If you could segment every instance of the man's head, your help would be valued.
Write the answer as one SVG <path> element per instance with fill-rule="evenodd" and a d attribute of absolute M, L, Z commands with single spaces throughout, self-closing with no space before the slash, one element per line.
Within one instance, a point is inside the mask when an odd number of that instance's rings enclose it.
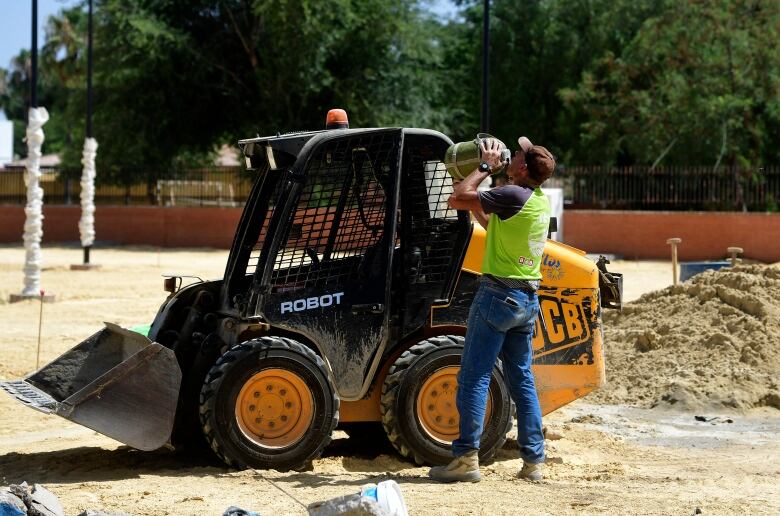
<path fill-rule="evenodd" d="M 530 187 L 537 187 L 542 185 L 547 179 L 553 175 L 556 165 L 555 157 L 544 147 L 532 144 L 528 138 L 521 136 L 518 140 L 518 147 L 507 170 L 507 174 L 511 180 L 512 184 Z"/>

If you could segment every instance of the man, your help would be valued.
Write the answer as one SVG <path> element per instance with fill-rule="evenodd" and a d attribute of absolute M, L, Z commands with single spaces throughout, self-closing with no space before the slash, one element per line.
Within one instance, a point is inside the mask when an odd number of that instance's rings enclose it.
<path fill-rule="evenodd" d="M 483 160 L 478 169 L 456 185 L 448 203 L 452 208 L 471 211 L 479 223 L 488 230 L 480 284 L 471 306 L 458 383 L 456 403 L 460 416 L 460 437 L 453 442 L 453 460 L 449 465 L 431 468 L 429 477 L 443 482 L 480 481 L 478 453 L 492 371 L 497 358 L 501 358 L 504 372 L 509 382 L 511 395 L 516 405 L 518 422 L 518 441 L 524 465 L 517 476 L 532 481 L 541 481 L 544 456 L 544 441 L 540 408 L 531 369 L 532 353 L 531 340 L 539 305 L 536 292 L 541 278 L 540 265 L 549 225 L 550 204 L 540 187 L 555 171 L 555 159 L 547 149 L 532 144 L 528 138 L 518 138 L 519 147 L 506 170 L 510 184 L 482 192 L 477 192 L 477 186 L 492 172 L 500 167 L 500 143 L 492 139 L 480 143 Z"/>

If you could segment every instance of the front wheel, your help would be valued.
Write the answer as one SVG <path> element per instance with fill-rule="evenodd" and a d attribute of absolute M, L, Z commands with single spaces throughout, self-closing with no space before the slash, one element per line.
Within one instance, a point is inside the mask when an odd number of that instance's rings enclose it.
<path fill-rule="evenodd" d="M 413 460 L 418 464 L 444 465 L 452 460 L 451 442 L 459 436 L 459 416 L 456 406 L 457 376 L 460 366 L 464 338 L 457 336 L 438 336 L 420 342 L 403 353 L 390 368 L 383 387 L 381 399 L 382 422 L 389 439 L 401 455 Z M 512 401 L 501 369 L 498 364 L 494 368 L 490 382 L 484 428 L 481 440 L 479 455 L 481 462 L 490 459 L 506 440 L 506 436 L 512 425 Z"/>
<path fill-rule="evenodd" d="M 248 468 L 287 470 L 300 468 L 321 454 L 338 422 L 339 400 L 327 376 L 322 359 L 307 347 L 291 339 L 276 337 L 263 337 L 234 346 L 226 352 L 209 371 L 201 391 L 200 400 L 200 418 L 204 433 L 211 447 L 227 464 L 240 469 Z"/>

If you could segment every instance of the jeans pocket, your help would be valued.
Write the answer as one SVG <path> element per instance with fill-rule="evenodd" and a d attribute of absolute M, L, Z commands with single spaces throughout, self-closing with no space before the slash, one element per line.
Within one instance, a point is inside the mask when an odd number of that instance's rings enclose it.
<path fill-rule="evenodd" d="M 519 325 L 526 316 L 527 311 L 525 307 L 510 303 L 494 296 L 491 301 L 486 320 L 489 325 L 498 331 L 505 332 Z"/>

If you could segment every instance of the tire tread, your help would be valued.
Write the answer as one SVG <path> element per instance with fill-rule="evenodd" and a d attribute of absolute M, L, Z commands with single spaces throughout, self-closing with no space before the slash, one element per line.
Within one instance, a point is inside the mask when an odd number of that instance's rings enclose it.
<path fill-rule="evenodd" d="M 400 356 L 390 368 L 382 388 L 380 407 L 382 422 L 389 440 L 402 456 L 413 461 L 418 465 L 426 464 L 425 458 L 420 454 L 416 452 L 405 436 L 397 415 L 396 410 L 399 392 L 404 373 L 422 356 L 435 350 L 450 347 L 462 347 L 465 339 L 461 336 L 451 335 L 440 335 L 426 339 L 412 346 Z M 510 416 L 507 420 L 506 426 L 492 450 L 491 454 L 502 448 L 507 439 L 506 434 L 511 430 L 513 422 L 514 406 L 510 399 Z"/>
<path fill-rule="evenodd" d="M 313 362 L 322 370 L 326 378 L 330 382 L 324 362 L 313 350 L 294 340 L 284 337 L 266 336 L 237 344 L 224 353 L 217 361 L 208 373 L 200 394 L 199 414 L 202 428 L 207 442 L 216 455 L 228 465 L 237 469 L 247 469 L 248 465 L 227 455 L 220 444 L 215 429 L 211 424 L 211 414 L 213 410 L 213 400 L 224 376 L 230 366 L 260 348 L 261 352 L 270 348 L 285 349 L 300 355 Z M 296 463 L 289 465 L 288 469 L 295 470 L 304 467 L 307 463 L 321 455 L 325 447 L 331 442 L 332 434 L 338 423 L 339 417 L 340 399 L 335 390 L 331 388 L 331 393 L 334 413 L 329 430 L 314 451 Z"/>

